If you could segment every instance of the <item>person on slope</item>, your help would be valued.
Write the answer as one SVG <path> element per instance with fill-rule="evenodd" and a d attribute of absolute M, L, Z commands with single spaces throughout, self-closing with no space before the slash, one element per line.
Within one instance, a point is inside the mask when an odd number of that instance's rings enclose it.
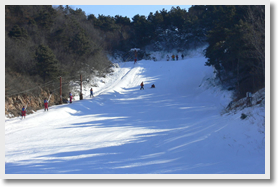
<path fill-rule="evenodd" d="M 138 63 L 137 62 L 137 50 L 133 51 L 135 52 L 134 64 Z"/>
<path fill-rule="evenodd" d="M 155 88 L 155 85 L 153 84 L 152 83 L 151 88 Z"/>
<path fill-rule="evenodd" d="M 72 94 L 73 93 L 69 92 L 70 103 L 72 103 Z"/>
<path fill-rule="evenodd" d="M 143 89 L 144 91 L 144 85 L 142 81 L 140 85 L 141 86 L 140 90 L 142 90 Z"/>
<path fill-rule="evenodd" d="M 176 59 L 178 62 L 178 55 L 176 55 Z"/>
<path fill-rule="evenodd" d="M 168 54 L 166 58 L 168 62 L 170 59 L 169 55 Z"/>
<path fill-rule="evenodd" d="M 93 97 L 93 89 L 91 87 L 90 92 L 90 97 Z"/>
<path fill-rule="evenodd" d="M 45 106 L 44 111 L 46 111 L 47 110 L 48 112 L 48 102 L 46 98 L 44 100 L 44 108 Z"/>
<path fill-rule="evenodd" d="M 173 62 L 175 59 L 175 55 L 173 53 L 172 58 Z"/>
<path fill-rule="evenodd" d="M 21 112 L 22 116 L 22 119 L 26 117 L 26 111 L 24 105 Z"/>
<path fill-rule="evenodd" d="M 184 55 L 182 53 L 181 58 L 182 56 L 182 61 L 184 59 Z"/>

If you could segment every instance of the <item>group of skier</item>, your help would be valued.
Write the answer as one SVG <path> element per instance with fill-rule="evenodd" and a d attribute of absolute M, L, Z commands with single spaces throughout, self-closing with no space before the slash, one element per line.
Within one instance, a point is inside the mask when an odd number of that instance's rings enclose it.
<path fill-rule="evenodd" d="M 141 86 L 140 90 L 142 90 L 143 89 L 144 91 L 144 85 L 143 80 L 140 85 Z M 155 85 L 153 84 L 152 83 L 151 88 L 155 88 Z"/>
<path fill-rule="evenodd" d="M 178 57 L 179 59 L 178 55 L 174 55 L 174 53 L 171 57 L 173 62 L 174 60 L 175 62 L 175 58 L 178 62 Z M 169 55 L 166 56 L 168 62 L 170 59 Z M 184 59 L 184 55 L 182 53 L 181 58 Z"/>
<path fill-rule="evenodd" d="M 23 106 L 21 112 L 22 119 L 26 117 L 26 108 L 28 107 Z M 48 111 L 48 107 L 49 99 L 48 101 L 45 97 L 44 102 L 44 111 Z M 69 103 L 72 103 L 72 99 L 73 97 L 71 92 L 69 92 Z M 91 87 L 90 92 L 90 97 L 93 97 L 93 90 Z"/>
<path fill-rule="evenodd" d="M 45 97 L 44 102 L 44 111 L 48 111 L 48 107 L 49 99 L 48 101 Z M 26 110 L 27 106 L 26 105 L 26 109 L 24 105 L 21 112 L 22 118 L 22 119 L 26 117 Z M 71 92 L 69 92 L 69 103 L 72 103 L 72 99 L 73 97 Z M 90 91 L 90 98 L 93 97 L 94 97 L 93 94 L 93 88 L 91 88 Z M 141 86 L 140 90 L 141 90 L 143 89 L 144 91 L 144 84 L 142 81 L 140 85 Z M 152 83 L 151 88 L 155 88 L 155 85 L 153 84 Z"/>
<path fill-rule="evenodd" d="M 26 115 L 27 109 L 26 111 L 27 107 L 28 106 L 24 107 L 26 106 L 23 106 L 21 111 L 22 119 L 26 117 Z M 50 101 L 45 98 L 44 101 L 44 111 L 48 111 L 48 102 Z"/>

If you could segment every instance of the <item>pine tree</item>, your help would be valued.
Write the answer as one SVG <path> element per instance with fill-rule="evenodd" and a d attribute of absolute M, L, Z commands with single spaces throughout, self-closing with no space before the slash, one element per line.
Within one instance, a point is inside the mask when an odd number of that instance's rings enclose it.
<path fill-rule="evenodd" d="M 208 31 L 207 40 L 209 45 L 206 50 L 206 56 L 208 60 L 205 65 L 213 66 L 217 71 L 218 76 L 222 83 L 227 84 L 227 83 L 234 87 L 238 98 L 244 97 L 246 92 L 254 92 L 263 87 L 264 77 L 264 11 L 264 7 L 258 6 L 214 6 L 209 8 L 205 18 L 214 26 Z"/>
<path fill-rule="evenodd" d="M 37 62 L 37 66 L 38 74 L 42 77 L 44 81 L 48 78 L 52 79 L 53 78 L 57 75 L 58 71 L 57 66 L 58 61 L 50 48 L 46 46 L 42 45 L 41 45 L 37 47 L 35 58 Z"/>
<path fill-rule="evenodd" d="M 69 45 L 73 52 L 79 55 L 80 56 L 82 56 L 89 52 L 90 46 L 88 37 L 84 34 L 84 32 L 80 31 L 82 32 L 77 33 L 73 38 Z"/>
<path fill-rule="evenodd" d="M 28 34 L 26 30 L 23 28 L 21 28 L 17 25 L 16 24 L 8 34 L 8 36 L 14 39 L 19 40 L 26 39 L 28 38 Z"/>

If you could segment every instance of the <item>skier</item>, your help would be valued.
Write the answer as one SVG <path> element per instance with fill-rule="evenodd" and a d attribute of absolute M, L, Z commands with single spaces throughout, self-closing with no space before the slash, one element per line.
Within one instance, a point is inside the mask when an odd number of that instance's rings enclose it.
<path fill-rule="evenodd" d="M 168 56 L 166 57 L 168 62 L 170 59 L 169 55 L 166 55 Z"/>
<path fill-rule="evenodd" d="M 93 97 L 93 89 L 91 87 L 90 92 L 90 97 Z"/>
<path fill-rule="evenodd" d="M 45 106 L 44 111 L 46 111 L 47 110 L 48 112 L 48 102 L 46 98 L 44 100 L 44 108 Z"/>
<path fill-rule="evenodd" d="M 137 62 L 137 51 L 135 49 L 135 55 L 134 64 L 138 63 Z"/>
<path fill-rule="evenodd" d="M 247 92 L 246 94 L 247 100 L 247 105 L 250 106 L 252 105 L 252 93 L 251 92 Z"/>
<path fill-rule="evenodd" d="M 26 114 L 26 111 L 24 105 L 21 112 L 22 116 L 22 119 L 25 118 Z"/>
<path fill-rule="evenodd" d="M 176 55 L 176 59 L 178 62 L 178 55 Z"/>
<path fill-rule="evenodd" d="M 155 86 L 156 85 L 152 84 L 151 88 L 155 88 Z"/>
<path fill-rule="evenodd" d="M 175 55 L 173 53 L 172 58 L 173 62 L 175 59 Z"/>
<path fill-rule="evenodd" d="M 141 90 L 143 89 L 144 91 L 144 85 L 142 81 L 140 85 L 141 85 L 140 91 Z"/>
<path fill-rule="evenodd" d="M 182 53 L 181 58 L 182 56 L 182 61 L 184 59 L 184 55 Z"/>
<path fill-rule="evenodd" d="M 70 91 L 69 93 L 70 103 L 72 103 L 72 95 Z"/>

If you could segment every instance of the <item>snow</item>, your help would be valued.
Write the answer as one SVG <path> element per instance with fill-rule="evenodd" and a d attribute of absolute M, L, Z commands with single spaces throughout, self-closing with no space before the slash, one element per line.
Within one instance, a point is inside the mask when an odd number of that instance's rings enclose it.
<path fill-rule="evenodd" d="M 26 119 L 14 118 L 5 120 L 5 174 L 265 174 L 265 108 L 261 104 L 235 112 L 223 113 L 224 109 L 230 102 L 232 93 L 211 85 L 214 76 L 212 67 L 204 66 L 206 59 L 202 56 L 196 56 L 177 61 L 157 61 L 143 60 L 134 65 L 132 61 L 119 63 L 119 68 L 114 67 L 114 72 L 104 78 L 97 79 L 99 87 L 94 87 L 94 98 L 90 98 L 89 87 L 84 89 L 84 99 L 80 101 L 76 100 L 71 104 L 50 106 L 48 112 L 41 110 L 31 115 L 27 115 Z M 145 85 L 145 90 L 139 90 L 142 80 Z M 241 113 L 247 114 L 247 118 L 241 120 Z M 156 88 L 150 89 L 151 84 L 155 84 Z"/>

